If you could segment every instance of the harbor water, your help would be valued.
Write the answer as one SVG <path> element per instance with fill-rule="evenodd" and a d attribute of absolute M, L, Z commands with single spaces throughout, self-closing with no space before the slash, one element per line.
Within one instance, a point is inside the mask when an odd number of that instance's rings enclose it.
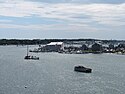
<path fill-rule="evenodd" d="M 41 59 L 37 60 L 24 60 L 24 56 L 26 55 L 26 46 L 0 46 L 0 94 L 125 94 L 125 55 L 107 54 L 71 54 L 49 53 L 29 53 L 29 54 L 37 56 Z M 74 72 L 74 66 L 76 65 L 82 65 L 89 68 L 92 68 L 92 73 L 84 73 Z"/>

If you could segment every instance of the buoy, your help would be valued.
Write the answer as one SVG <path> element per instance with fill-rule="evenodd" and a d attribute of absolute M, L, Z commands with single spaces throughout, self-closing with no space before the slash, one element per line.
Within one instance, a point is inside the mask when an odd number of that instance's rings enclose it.
<path fill-rule="evenodd" d="M 27 86 L 24 87 L 27 88 Z"/>

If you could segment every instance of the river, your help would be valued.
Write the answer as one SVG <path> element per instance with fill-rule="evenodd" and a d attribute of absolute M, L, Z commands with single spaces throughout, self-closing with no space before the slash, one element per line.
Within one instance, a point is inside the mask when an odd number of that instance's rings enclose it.
<path fill-rule="evenodd" d="M 29 53 L 32 55 L 39 56 L 40 60 L 24 60 L 24 56 L 26 55 L 26 46 L 0 46 L 0 94 L 125 94 L 125 55 L 107 54 L 71 54 L 49 53 Z M 87 67 L 92 68 L 92 73 L 84 73 L 74 72 L 74 66 L 76 65 L 82 65 Z"/>

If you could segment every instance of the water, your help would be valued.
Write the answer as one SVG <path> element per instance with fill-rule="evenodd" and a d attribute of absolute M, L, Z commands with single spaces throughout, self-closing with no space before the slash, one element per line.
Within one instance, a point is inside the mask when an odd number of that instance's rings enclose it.
<path fill-rule="evenodd" d="M 20 47 L 12 46 L 1 46 L 0 49 L 0 94 L 125 94 L 125 89 L 124 91 L 125 85 L 125 55 L 105 54 L 69 54 L 47 53 L 29 53 L 40 57 L 40 60 L 37 61 L 33 60 L 24 60 L 24 56 L 26 55 L 26 46 L 18 46 Z M 83 73 L 74 72 L 73 70 L 75 65 L 83 65 L 87 67 L 93 68 L 93 72 L 89 74 Z"/>

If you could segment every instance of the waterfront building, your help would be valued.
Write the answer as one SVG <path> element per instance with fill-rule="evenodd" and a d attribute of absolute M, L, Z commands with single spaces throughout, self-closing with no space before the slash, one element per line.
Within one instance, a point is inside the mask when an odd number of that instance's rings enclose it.
<path fill-rule="evenodd" d="M 64 43 L 62 42 L 52 42 L 48 44 L 41 48 L 42 51 L 53 52 L 57 52 L 61 50 L 64 50 Z"/>

